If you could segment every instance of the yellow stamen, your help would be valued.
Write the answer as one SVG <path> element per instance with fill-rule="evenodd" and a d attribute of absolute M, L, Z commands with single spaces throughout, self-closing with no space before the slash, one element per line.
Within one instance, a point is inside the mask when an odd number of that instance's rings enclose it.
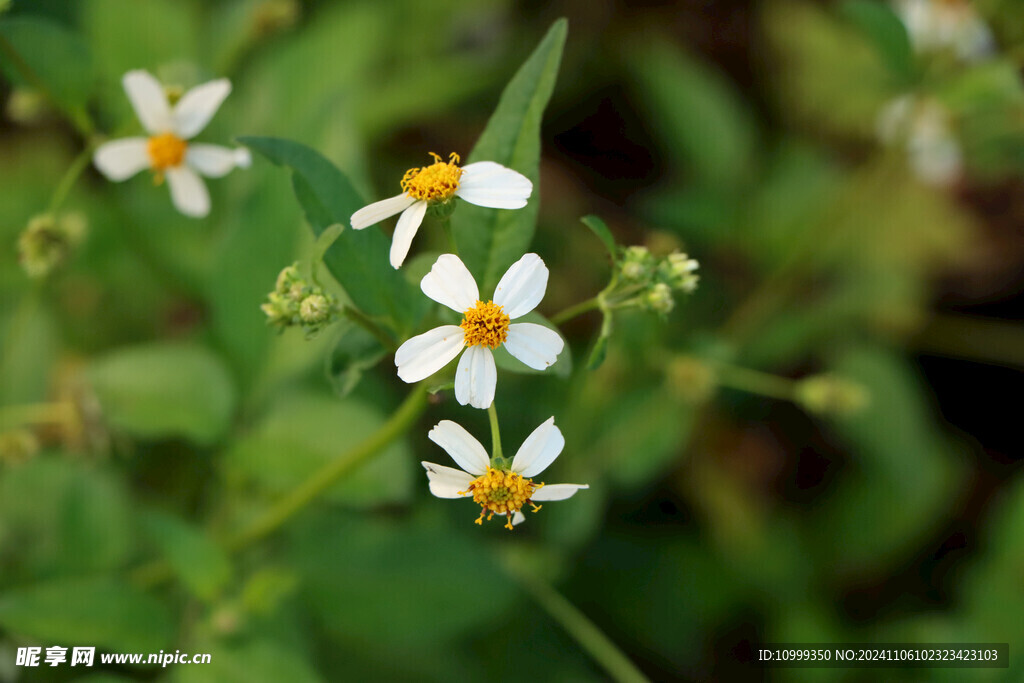
<path fill-rule="evenodd" d="M 462 170 L 458 165 L 460 158 L 455 152 L 450 155 L 448 163 L 444 163 L 439 155 L 431 152 L 430 155 L 435 159 L 435 163 L 425 167 L 409 169 L 401 180 L 401 188 L 408 195 L 418 200 L 445 202 L 451 198 L 459 187 Z"/>
<path fill-rule="evenodd" d="M 464 318 L 460 326 L 464 331 L 464 341 L 467 346 L 481 345 L 494 349 L 507 340 L 510 320 L 509 316 L 504 313 L 502 306 L 494 304 L 491 300 L 485 303 L 478 300 L 475 306 L 464 313 Z"/>
<path fill-rule="evenodd" d="M 158 172 L 181 165 L 184 160 L 187 147 L 187 143 L 170 132 L 148 138 L 147 150 L 151 161 L 151 168 Z"/>
<path fill-rule="evenodd" d="M 482 524 L 485 514 L 488 521 L 496 514 L 506 515 L 506 528 L 513 529 L 512 518 L 524 505 L 529 504 L 535 512 L 541 508 L 534 505 L 530 499 L 535 491 L 545 485 L 535 483 L 530 479 L 523 478 L 520 474 L 506 470 L 497 470 L 489 467 L 485 473 L 471 482 L 467 491 L 459 491 L 463 494 L 472 493 L 474 502 L 482 506 L 481 514 L 474 523 Z"/>

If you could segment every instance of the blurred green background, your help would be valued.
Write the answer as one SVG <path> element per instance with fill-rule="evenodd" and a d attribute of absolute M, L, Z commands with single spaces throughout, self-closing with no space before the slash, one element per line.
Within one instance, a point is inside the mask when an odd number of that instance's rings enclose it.
<path fill-rule="evenodd" d="M 222 544 L 281 496 L 383 424 L 406 392 L 387 357 L 343 397 L 351 369 L 335 350 L 337 327 L 307 341 L 297 329 L 275 335 L 259 309 L 281 268 L 309 254 L 313 240 L 284 172 L 258 157 L 252 168 L 209 183 L 214 211 L 199 222 L 181 217 L 146 175 L 115 186 L 88 169 L 63 205 L 88 223 L 85 241 L 44 281 L 30 279 L 18 264 L 17 239 L 85 145 L 81 131 L 21 79 L 3 54 L 0 214 L 0 680 L 314 681 L 319 680 L 603 680 L 607 675 L 547 611 L 543 591 L 554 586 L 653 680 L 879 680 L 878 670 L 749 669 L 742 657 L 763 642 L 1010 642 L 1012 662 L 1024 641 L 1024 491 L 1019 481 L 1024 253 L 1024 6 L 1014 0 L 933 4 L 973 13 L 990 28 L 994 49 L 977 56 L 918 50 L 888 3 L 870 1 L 480 2 L 225 0 L 18 0 L 0 19 L 0 32 L 51 84 L 59 106 L 83 112 L 112 137 L 137 131 L 119 78 L 135 67 L 185 87 L 228 75 L 235 89 L 200 139 L 221 144 L 244 135 L 288 137 L 318 150 L 345 171 L 366 198 L 391 197 L 405 168 L 427 164 L 427 152 L 468 154 L 509 79 L 557 17 L 570 19 L 562 68 L 542 126 L 540 218 L 533 246 L 552 270 L 542 313 L 551 314 L 597 293 L 608 282 L 609 259 L 578 217 L 600 214 L 620 244 L 645 244 L 660 254 L 680 247 L 701 262 L 701 286 L 665 319 L 638 310 L 617 314 L 605 364 L 588 372 L 585 360 L 602 321 L 591 313 L 564 325 L 574 363 L 571 375 L 501 375 L 497 393 L 507 450 L 554 414 L 568 445 L 546 477 L 592 485 L 509 533 L 496 524 L 474 526 L 474 506 L 430 497 L 419 461 L 448 462 L 425 434 L 439 419 L 455 419 L 487 443 L 487 418 L 442 393 L 405 435 L 266 538 L 233 553 Z M 18 646 L 90 644 L 109 652 L 210 651 L 211 665 L 24 669 L 13 665 Z M 885 680 L 1020 680 L 1014 669 L 883 671 Z M 900 99 L 941 112 L 941 126 L 906 115 L 888 135 L 880 121 Z M 412 256 L 444 249 L 440 231 L 422 230 Z M 936 183 L 929 160 L 952 150 L 956 168 Z"/>

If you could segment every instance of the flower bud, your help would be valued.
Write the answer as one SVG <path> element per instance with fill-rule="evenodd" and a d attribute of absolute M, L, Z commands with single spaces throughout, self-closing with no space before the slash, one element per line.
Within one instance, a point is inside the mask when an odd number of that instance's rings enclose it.
<path fill-rule="evenodd" d="M 41 279 L 66 262 L 73 250 L 83 241 L 86 231 L 86 221 L 81 213 L 69 213 L 58 218 L 52 214 L 42 214 L 33 218 L 19 237 L 18 244 L 19 260 L 27 274 L 33 278 Z"/>
<path fill-rule="evenodd" d="M 645 296 L 645 306 L 651 310 L 661 314 L 668 314 L 674 308 L 674 301 L 672 297 L 672 290 L 667 284 L 659 282 L 654 285 Z"/>
<path fill-rule="evenodd" d="M 298 21 L 300 10 L 300 6 L 297 0 L 264 0 L 255 10 L 253 17 L 253 32 L 257 38 L 266 37 L 293 27 Z"/>

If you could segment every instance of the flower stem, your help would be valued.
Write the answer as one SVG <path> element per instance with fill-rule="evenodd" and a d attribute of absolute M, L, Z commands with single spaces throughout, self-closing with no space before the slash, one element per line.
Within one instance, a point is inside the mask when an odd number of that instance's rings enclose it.
<path fill-rule="evenodd" d="M 15 405 L 0 407 L 0 430 L 32 424 L 58 424 L 76 420 L 75 406 L 70 403 L 63 402 L 61 403 L 50 403 Z"/>
<path fill-rule="evenodd" d="M 488 408 L 488 412 L 492 436 L 492 461 L 496 459 L 503 459 L 503 454 L 501 445 L 500 432 L 497 413 L 494 401 L 491 404 Z"/>
<path fill-rule="evenodd" d="M 51 214 L 55 214 L 63 204 L 68 194 L 91 160 L 94 146 L 88 143 L 73 161 L 59 183 L 55 190 L 51 199 L 49 211 Z"/>
<path fill-rule="evenodd" d="M 726 364 L 722 364 L 716 368 L 719 384 L 735 389 L 771 398 L 788 401 L 795 401 L 795 382 L 790 379 L 746 368 Z"/>
<path fill-rule="evenodd" d="M 612 679 L 621 683 L 637 683 L 649 680 L 610 639 L 580 610 L 548 583 L 512 562 L 505 562 L 504 566 L 523 588 L 549 616 L 557 622 L 609 675 Z"/>
<path fill-rule="evenodd" d="M 568 307 L 557 313 L 550 318 L 550 322 L 556 325 L 561 325 L 569 320 L 582 314 L 598 308 L 603 304 L 599 295 Z"/>
<path fill-rule="evenodd" d="M 344 476 L 372 458 L 407 430 L 420 415 L 426 406 L 426 389 L 418 384 L 409 394 L 398 409 L 380 429 L 344 455 L 328 463 L 276 503 L 245 530 L 227 541 L 227 548 L 232 551 L 239 550 L 279 529 L 282 525 L 312 502 Z"/>
<path fill-rule="evenodd" d="M 459 252 L 453 229 L 451 224 L 450 215 L 440 219 L 443 230 L 446 236 L 452 253 L 458 256 Z"/>
<path fill-rule="evenodd" d="M 396 349 L 396 344 L 394 339 L 381 327 L 359 310 L 350 306 L 345 306 L 342 310 L 343 314 L 351 320 L 362 327 L 376 337 L 381 343 L 384 348 L 393 351 Z"/>
<path fill-rule="evenodd" d="M 21 76 L 24 81 L 44 95 L 54 108 L 63 111 L 71 123 L 82 136 L 88 139 L 93 135 L 94 127 L 86 111 L 80 107 L 70 108 L 64 107 L 44 81 L 22 57 L 15 48 L 4 36 L 0 36 L 0 52 Z"/>
<path fill-rule="evenodd" d="M 275 532 L 294 516 L 314 501 L 340 479 L 371 459 L 407 430 L 420 415 L 427 405 L 425 387 L 417 384 L 384 425 L 341 457 L 328 463 L 283 497 L 247 528 L 225 541 L 224 546 L 229 552 L 237 552 Z M 174 574 L 168 562 L 157 560 L 139 567 L 131 573 L 132 581 L 144 588 L 151 588 L 173 578 Z"/>

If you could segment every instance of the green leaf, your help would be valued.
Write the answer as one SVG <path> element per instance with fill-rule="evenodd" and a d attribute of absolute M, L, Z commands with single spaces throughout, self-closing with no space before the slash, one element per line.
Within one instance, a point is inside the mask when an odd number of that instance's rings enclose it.
<path fill-rule="evenodd" d="M 376 337 L 358 325 L 349 321 L 344 323 L 344 327 L 333 350 L 329 356 L 327 372 L 335 391 L 339 397 L 345 397 L 356 387 L 366 371 L 377 365 L 387 352 Z"/>
<path fill-rule="evenodd" d="M 558 333 L 563 340 L 564 346 L 555 363 L 545 370 L 538 370 L 531 368 L 512 356 L 503 345 L 493 350 L 496 366 L 503 370 L 519 374 L 552 375 L 565 379 L 571 374 L 573 364 L 570 346 L 565 340 L 559 328 L 537 312 L 533 311 L 518 319 L 512 324 L 525 322 L 539 324 Z"/>
<path fill-rule="evenodd" d="M 569 24 L 564 18 L 554 23 L 538 46 L 504 89 L 496 109 L 466 162 L 493 161 L 520 172 L 532 181 L 534 189 L 526 208 L 515 210 L 488 209 L 460 201 L 451 219 L 461 258 L 474 275 L 483 290 L 491 290 L 508 267 L 525 253 L 531 242 L 535 230 L 539 201 L 540 132 L 542 115 L 553 91 Z"/>
<path fill-rule="evenodd" d="M 646 117 L 653 123 L 666 150 L 695 174 L 701 184 L 718 186 L 735 183 L 749 174 L 753 163 L 756 146 L 755 125 L 742 99 L 726 77 L 665 41 L 657 40 L 644 46 L 631 55 L 630 63 L 640 94 Z"/>
<path fill-rule="evenodd" d="M 602 365 L 606 357 L 608 344 L 612 333 L 613 313 L 610 311 L 603 311 L 602 324 L 598 336 L 595 341 L 587 362 L 587 370 L 596 370 Z"/>
<path fill-rule="evenodd" d="M 244 482 L 253 482 L 266 492 L 276 496 L 303 482 L 314 472 L 345 453 L 381 426 L 386 419 L 379 410 L 351 397 L 341 400 L 329 394 L 305 391 L 282 394 L 254 429 L 235 444 L 225 456 L 224 463 L 230 475 Z M 326 500 L 359 507 L 406 501 L 412 490 L 412 460 L 406 443 L 400 439 L 370 461 L 352 472 L 327 492 Z"/>
<path fill-rule="evenodd" d="M 168 613 L 156 599 L 138 591 L 123 581 L 113 578 L 93 578 L 50 581 L 7 590 L 0 600 L 0 624 L 8 631 L 50 644 L 95 646 L 113 651 L 130 652 L 155 652 L 170 645 L 173 631 Z"/>
<path fill-rule="evenodd" d="M 589 215 L 581 218 L 581 222 L 589 228 L 602 242 L 609 254 L 613 267 L 618 263 L 618 250 L 613 235 L 603 220 L 597 216 L 593 215 Z"/>
<path fill-rule="evenodd" d="M 203 445 L 213 444 L 227 431 L 234 413 L 236 394 L 231 378 L 219 357 L 203 347 L 189 344 L 157 343 L 115 351 L 93 363 L 87 372 L 90 383 L 98 398 L 106 420 L 115 427 L 142 438 L 185 437 Z"/>
<path fill-rule="evenodd" d="M 17 17 L 0 22 L 0 36 L 9 43 L 16 56 L 9 53 L 7 49 L 0 49 L 0 63 L 7 78 L 13 82 L 32 88 L 37 85 L 31 81 L 25 81 L 16 59 L 20 58 L 44 84 L 59 106 L 67 110 L 79 110 L 84 107 L 92 92 L 95 80 L 92 58 L 86 46 L 77 35 L 56 24 L 35 17 Z"/>
<path fill-rule="evenodd" d="M 426 310 L 426 299 L 389 262 L 389 241 L 377 227 L 371 227 L 361 231 L 347 230 L 342 232 L 325 254 L 324 263 L 358 308 L 369 316 L 382 316 L 391 320 L 401 337 L 412 328 Z M 314 150 L 299 143 L 277 138 L 243 137 L 238 141 L 259 152 L 274 164 L 292 169 L 295 193 L 315 234 L 319 235 L 329 226 L 338 223 L 348 226 L 352 214 L 365 205 L 347 177 L 328 160 Z"/>
<path fill-rule="evenodd" d="M 871 0 L 846 0 L 839 5 L 839 13 L 856 25 L 873 43 L 887 65 L 896 77 L 902 82 L 908 81 L 912 75 L 914 63 L 913 51 L 906 28 L 903 23 L 888 4 Z"/>
<path fill-rule="evenodd" d="M 231 566 L 225 551 L 200 530 L 185 522 L 167 514 L 151 511 L 143 519 L 143 525 L 181 581 L 195 595 L 204 600 L 213 600 L 231 577 Z"/>

